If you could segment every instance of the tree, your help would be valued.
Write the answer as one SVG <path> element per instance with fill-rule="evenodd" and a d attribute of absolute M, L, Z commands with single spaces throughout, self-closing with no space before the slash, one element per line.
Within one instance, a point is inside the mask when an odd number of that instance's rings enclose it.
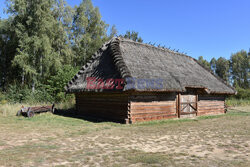
<path fill-rule="evenodd" d="M 198 61 L 202 66 L 208 69 L 210 69 L 210 63 L 206 60 L 202 57 L 204 56 L 199 56 Z"/>
<path fill-rule="evenodd" d="M 117 30 L 115 25 L 114 24 L 111 28 L 109 36 L 109 40 L 110 39 L 117 35 Z"/>
<path fill-rule="evenodd" d="M 17 41 L 15 34 L 13 30 L 12 24 L 12 19 L 10 18 L 8 19 L 0 20 L 0 86 L 2 90 L 6 90 L 6 86 L 12 81 L 17 78 L 12 77 L 14 76 L 18 76 L 19 72 L 19 69 L 15 68 L 14 69 L 11 65 L 12 60 L 13 60 L 16 53 L 16 49 L 18 44 Z"/>
<path fill-rule="evenodd" d="M 75 74 L 77 73 L 78 69 L 73 67 L 69 65 L 66 65 L 58 71 L 56 75 L 52 76 L 48 81 L 48 84 L 46 85 L 46 89 L 49 94 L 54 98 L 54 101 L 58 102 L 62 101 L 65 97 L 65 92 L 64 88 L 68 81 L 72 79 Z"/>
<path fill-rule="evenodd" d="M 75 13 L 73 19 L 73 24 L 72 28 L 73 34 L 73 49 L 76 56 L 74 61 L 76 66 L 81 66 L 86 63 L 86 61 L 90 58 L 93 53 L 97 51 L 97 50 L 103 43 L 109 39 L 107 35 L 107 30 L 108 26 L 105 22 L 101 20 L 101 16 L 98 8 L 97 7 L 93 7 L 91 0 L 83 0 L 81 4 L 77 7 L 76 6 Z"/>
<path fill-rule="evenodd" d="M 233 79 L 233 83 L 235 87 L 240 86 L 238 87 L 245 88 L 249 88 L 249 76 L 250 70 L 249 72 L 250 66 L 250 53 L 245 52 L 247 51 L 242 50 L 234 54 L 232 54 L 230 59 L 231 61 L 231 74 Z"/>
<path fill-rule="evenodd" d="M 141 37 L 139 37 L 139 33 L 134 31 L 125 31 L 127 32 L 123 35 L 122 36 L 122 37 L 133 40 L 133 41 L 137 42 L 141 42 L 142 44 L 143 41 Z"/>
<path fill-rule="evenodd" d="M 217 60 L 214 58 L 212 58 L 210 62 L 210 66 L 212 71 L 213 71 L 214 75 L 216 72 L 216 64 Z"/>
<path fill-rule="evenodd" d="M 227 82 L 229 82 L 229 69 L 230 65 L 229 67 L 230 63 L 229 60 L 224 59 L 226 58 L 220 57 L 221 58 L 217 59 L 216 64 L 216 69 L 215 71 L 217 75 Z"/>
<path fill-rule="evenodd" d="M 45 82 L 51 75 L 55 74 L 58 69 L 62 66 L 71 54 L 69 45 L 67 42 L 67 37 L 61 22 L 57 21 L 58 17 L 54 15 L 53 8 L 55 8 L 56 2 L 55 0 L 9 0 L 8 7 L 8 12 L 12 15 L 13 19 L 13 25 L 15 34 L 17 38 L 18 46 L 16 49 L 17 51 L 12 64 L 20 68 L 22 72 L 22 79 L 30 86 L 30 82 L 34 91 L 35 83 L 40 82 Z"/>

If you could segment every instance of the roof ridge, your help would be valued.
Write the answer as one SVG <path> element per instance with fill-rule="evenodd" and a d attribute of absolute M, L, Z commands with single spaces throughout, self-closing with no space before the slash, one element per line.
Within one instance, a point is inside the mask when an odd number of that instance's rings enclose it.
<path fill-rule="evenodd" d="M 79 78 L 80 75 L 84 73 L 84 72 L 98 56 L 101 56 L 101 54 L 104 50 L 108 48 L 108 46 L 112 41 L 114 39 L 112 39 L 108 41 L 103 44 L 91 57 L 80 69 L 76 75 L 70 80 L 64 88 L 67 91 L 70 86 L 72 85 L 75 80 Z"/>
<path fill-rule="evenodd" d="M 203 75 L 207 75 L 207 72 L 211 74 L 208 78 L 213 80 L 212 84 L 206 85 L 210 93 L 233 94 L 232 92 L 236 93 L 235 89 L 221 78 L 213 73 L 210 69 L 204 67 L 194 58 L 183 53 L 173 51 L 169 49 L 155 46 L 148 44 L 136 42 L 131 40 L 120 37 L 115 37 L 110 40 L 104 43 L 99 50 L 93 54 L 90 58 L 81 68 L 75 76 L 71 79 L 65 87 L 65 90 L 68 92 L 73 91 L 80 90 L 80 88 L 74 88 L 74 86 L 80 84 L 75 82 L 79 80 L 79 79 L 86 80 L 86 78 L 81 76 L 89 70 L 92 66 L 93 62 L 98 61 L 104 52 L 110 55 L 110 57 L 117 71 L 116 72 L 121 78 L 126 79 L 127 77 L 131 77 L 134 71 L 127 67 L 131 64 L 126 64 L 122 46 L 133 45 L 137 48 L 141 48 L 147 51 L 147 49 L 151 49 L 157 54 L 163 56 L 161 57 L 166 57 L 169 53 L 171 57 L 175 55 L 181 59 L 186 59 L 185 61 L 192 63 L 197 63 L 197 69 L 203 71 L 198 74 L 201 80 Z M 220 82 L 221 87 L 225 89 L 225 91 L 216 88 L 216 85 Z M 183 89 L 182 84 L 178 85 Z M 169 87 L 166 87 L 166 89 L 173 89 Z M 130 84 L 125 81 L 124 85 L 125 84 Z M 199 82 L 201 85 L 205 85 L 203 83 Z M 187 84 L 192 82 L 187 81 Z M 178 79 L 175 81 L 177 82 L 180 80 Z M 158 74 L 154 76 L 159 76 Z M 174 87 L 172 88 L 179 89 Z M 202 68 L 203 70 L 199 69 Z"/>
<path fill-rule="evenodd" d="M 130 43 L 134 43 L 145 46 L 148 46 L 152 48 L 164 51 L 175 54 L 186 57 L 193 60 L 197 63 L 203 68 L 211 74 L 217 79 L 228 87 L 232 89 L 237 93 L 234 87 L 233 87 L 223 80 L 223 79 L 216 75 L 209 69 L 203 66 L 194 58 L 185 54 L 178 52 L 176 52 L 166 48 L 162 48 L 154 46 L 149 44 L 137 42 L 130 39 L 123 38 L 121 37 L 117 37 L 121 39 L 121 41 L 129 42 Z"/>
<path fill-rule="evenodd" d="M 115 37 L 121 39 L 121 41 L 129 42 L 130 43 L 134 43 L 145 46 L 149 46 L 149 47 L 163 51 L 165 51 L 169 53 L 176 54 L 181 56 L 186 57 L 190 59 L 194 59 L 194 58 L 186 54 L 178 52 L 176 52 L 172 50 L 166 48 L 162 48 L 154 46 L 149 44 L 137 42 L 132 40 L 120 37 Z"/>
<path fill-rule="evenodd" d="M 122 78 L 131 77 L 131 73 L 128 68 L 122 56 L 120 48 L 120 39 L 118 38 L 112 38 L 112 40 L 111 40 L 109 45 L 111 57 L 113 58 L 113 61 Z"/>
<path fill-rule="evenodd" d="M 145 43 L 137 42 L 130 39 L 125 38 L 121 37 L 115 37 L 122 41 L 133 43 L 135 43 L 141 45 L 147 46 L 157 49 L 164 51 L 165 51 L 176 54 L 185 56 L 189 57 L 191 57 L 183 53 L 177 52 L 174 51 L 167 48 L 157 47 L 156 46 Z"/>

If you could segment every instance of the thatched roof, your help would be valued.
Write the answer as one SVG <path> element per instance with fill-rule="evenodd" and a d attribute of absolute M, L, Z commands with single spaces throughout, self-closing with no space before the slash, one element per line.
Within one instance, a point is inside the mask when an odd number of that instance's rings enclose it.
<path fill-rule="evenodd" d="M 161 79 L 163 83 L 161 89 L 156 90 L 151 88 L 140 89 L 134 88 L 130 88 L 131 81 L 126 82 L 122 91 L 128 91 L 132 89 L 136 91 L 164 91 L 185 92 L 187 88 L 200 88 L 206 90 L 207 93 L 216 94 L 236 94 L 234 88 L 227 84 L 221 79 L 208 70 L 204 68 L 193 58 L 183 54 L 166 49 L 156 47 L 146 44 L 135 42 L 127 39 L 113 38 L 112 40 L 106 43 L 94 54 L 89 62 L 81 68 L 81 69 L 69 83 L 65 87 L 67 92 L 106 91 L 102 89 L 95 90 L 86 88 L 87 83 L 86 78 L 89 77 L 97 77 L 95 78 L 106 80 L 110 78 L 121 78 L 126 79 L 132 77 L 132 78 L 153 79 Z"/>

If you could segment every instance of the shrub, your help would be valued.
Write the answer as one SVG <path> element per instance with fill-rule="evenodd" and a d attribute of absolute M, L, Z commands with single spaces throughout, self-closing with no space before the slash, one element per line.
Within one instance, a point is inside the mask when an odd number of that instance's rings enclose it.
<path fill-rule="evenodd" d="M 21 103 L 25 102 L 30 103 L 47 102 L 53 102 L 53 99 L 49 93 L 48 93 L 43 85 L 39 85 L 35 90 L 33 93 L 32 90 L 26 86 L 22 86 L 14 84 L 9 86 L 6 92 L 6 98 L 9 102 L 14 103 Z"/>
<path fill-rule="evenodd" d="M 72 79 L 73 76 L 77 73 L 78 69 L 68 65 L 66 65 L 55 74 L 57 75 L 52 76 L 47 80 L 45 84 L 38 83 L 36 84 L 36 88 L 34 92 L 27 86 L 24 86 L 16 84 L 9 85 L 8 89 L 7 87 L 6 95 L 0 94 L 0 102 L 5 99 L 4 103 L 7 100 L 12 103 L 39 103 L 48 102 L 50 103 L 68 101 L 74 99 L 74 95 L 65 95 L 65 91 L 64 88 L 68 81 Z"/>
<path fill-rule="evenodd" d="M 6 104 L 7 102 L 6 97 L 3 92 L 0 92 L 0 104 Z"/>
<path fill-rule="evenodd" d="M 228 106 L 246 106 L 250 105 L 250 100 L 244 99 L 242 99 L 230 98 L 226 100 L 227 107 Z"/>
<path fill-rule="evenodd" d="M 55 102 L 59 102 L 67 100 L 72 98 L 74 96 L 70 95 L 65 95 L 65 91 L 64 87 L 66 86 L 67 82 L 71 80 L 76 73 L 77 73 L 78 69 L 68 65 L 67 65 L 62 68 L 63 69 L 58 70 L 58 72 L 48 80 L 48 84 L 46 85 L 46 89 L 51 96 L 53 96 L 53 98 Z"/>
<path fill-rule="evenodd" d="M 238 92 L 236 96 L 235 94 L 235 98 L 240 99 L 246 99 L 250 100 L 250 88 L 247 89 L 239 88 L 240 87 L 236 88 L 237 92 Z"/>
<path fill-rule="evenodd" d="M 39 84 L 34 92 L 30 91 L 30 94 L 26 96 L 25 100 L 23 101 L 27 102 L 32 103 L 37 103 L 46 102 L 53 103 L 54 101 L 53 97 L 50 95 L 46 89 L 46 86 L 41 84 L 40 85 Z"/>
<path fill-rule="evenodd" d="M 23 87 L 23 89 L 20 85 L 12 84 L 14 85 L 9 85 L 9 87 L 7 89 L 6 94 L 7 100 L 14 103 L 17 102 L 23 102 L 25 99 L 31 92 L 27 87 Z"/>

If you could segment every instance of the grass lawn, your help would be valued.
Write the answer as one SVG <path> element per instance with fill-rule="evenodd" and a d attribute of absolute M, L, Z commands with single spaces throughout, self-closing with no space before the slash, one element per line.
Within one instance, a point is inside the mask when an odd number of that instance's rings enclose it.
<path fill-rule="evenodd" d="M 231 108 L 227 114 L 214 116 L 199 117 L 195 119 L 187 119 L 158 121 L 128 125 L 107 122 L 99 123 L 95 123 L 80 119 L 60 116 L 49 113 L 40 114 L 32 118 L 16 117 L 15 113 L 20 106 L 15 106 L 7 110 L 5 106 L 0 106 L 0 166 L 112 166 L 171 166 L 223 166 L 227 167 L 234 166 L 250 166 L 250 106 L 239 107 Z"/>

